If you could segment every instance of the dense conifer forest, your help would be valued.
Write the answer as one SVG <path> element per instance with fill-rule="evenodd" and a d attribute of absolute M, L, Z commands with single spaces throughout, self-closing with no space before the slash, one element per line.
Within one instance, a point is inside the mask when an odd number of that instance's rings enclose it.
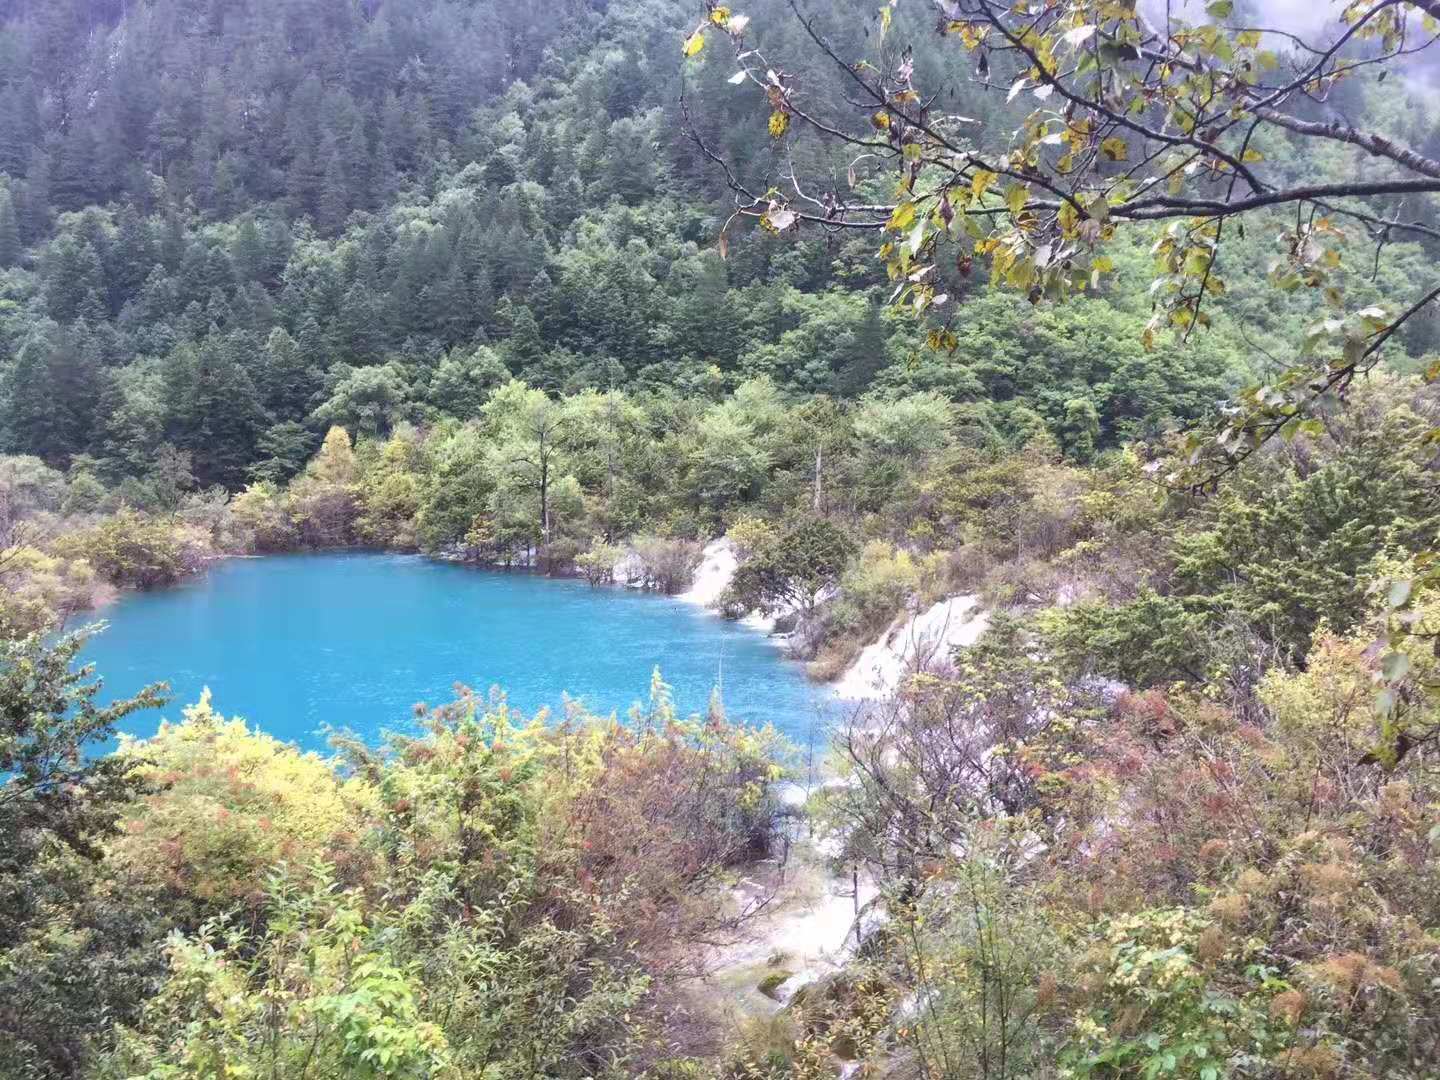
<path fill-rule="evenodd" d="M 907 1080 L 1440 1077 L 1440 397 L 1440 125 L 1436 0 L 1360 0 L 1313 11 L 1227 0 L 1175 9 L 1118 0 L 703 3 L 667 0 L 0 0 L 0 1076 L 20 1078 L 422 1078 L 426 1080 Z M 818 750 L 728 721 L 718 691 L 706 716 L 680 716 L 660 672 L 630 716 L 525 716 L 482 686 L 418 709 L 406 733 L 372 744 L 341 732 L 323 757 L 268 735 L 274 717 L 227 718 L 225 701 L 169 701 L 165 683 L 116 701 L 84 661 L 88 627 L 123 592 L 167 588 L 229 556 L 376 548 L 676 595 L 722 553 L 715 617 L 766 616 L 816 681 L 840 679 L 877 650 L 903 654 L 885 694 L 851 708 Z M 834 882 L 851 883 L 849 931 L 823 966 L 803 966 L 783 937 Z M 984 632 L 904 654 L 906 635 L 960 601 Z M 155 738 L 113 740 L 117 725 L 164 709 Z"/>

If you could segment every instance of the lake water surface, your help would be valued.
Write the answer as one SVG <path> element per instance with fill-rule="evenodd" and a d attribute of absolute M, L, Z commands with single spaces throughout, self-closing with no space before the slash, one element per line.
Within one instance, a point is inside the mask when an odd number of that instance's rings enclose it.
<path fill-rule="evenodd" d="M 730 719 L 756 724 L 770 722 L 800 744 L 829 708 L 830 697 L 762 635 L 680 601 L 620 588 L 592 588 L 583 582 L 478 570 L 414 556 L 346 553 L 232 560 L 174 589 L 129 595 L 101 613 L 110 629 L 93 639 L 84 653 L 105 680 L 107 697 L 131 693 L 150 681 L 169 681 L 174 697 L 162 714 L 173 719 L 208 686 L 220 713 L 245 717 L 253 726 L 310 748 L 324 749 L 322 727 L 348 728 L 374 742 L 382 730 L 407 730 L 416 702 L 438 705 L 452 699 L 456 681 L 482 691 L 498 685 L 527 714 L 545 705 L 559 711 L 564 691 L 598 713 L 625 712 L 634 701 L 648 699 L 651 670 L 659 665 L 682 713 L 703 712 L 718 677 Z M 152 734 L 160 716 L 152 712 L 132 717 L 125 730 L 138 735 Z"/>

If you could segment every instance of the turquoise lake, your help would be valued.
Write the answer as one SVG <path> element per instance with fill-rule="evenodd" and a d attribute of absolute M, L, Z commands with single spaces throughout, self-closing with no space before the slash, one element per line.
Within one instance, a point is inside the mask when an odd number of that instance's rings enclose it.
<path fill-rule="evenodd" d="M 87 645 L 84 656 L 95 663 L 108 698 L 133 692 L 151 681 L 169 681 L 173 701 L 161 712 L 133 716 L 124 729 L 139 736 L 154 733 L 161 715 L 173 719 L 208 686 L 218 711 L 307 748 L 324 749 L 323 727 L 347 728 L 375 743 L 383 730 L 409 730 L 416 702 L 437 705 L 453 700 L 457 681 L 483 692 L 496 685 L 526 714 L 548 705 L 558 715 L 564 691 L 598 713 L 625 712 L 633 702 L 647 700 L 652 669 L 659 666 L 682 714 L 704 711 L 718 677 L 728 717 L 753 724 L 771 723 L 798 743 L 829 717 L 830 696 L 761 634 L 681 601 L 616 587 L 593 588 L 581 581 L 483 571 L 415 556 L 349 553 L 230 560 L 175 588 L 127 596 L 95 616 L 110 626 Z"/>

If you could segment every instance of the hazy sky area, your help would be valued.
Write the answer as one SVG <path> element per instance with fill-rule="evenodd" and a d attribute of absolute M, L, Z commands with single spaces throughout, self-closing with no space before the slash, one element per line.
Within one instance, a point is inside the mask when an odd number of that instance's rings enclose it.
<path fill-rule="evenodd" d="M 1235 14 L 1230 21 L 1233 26 L 1252 21 L 1257 25 L 1298 35 L 1313 47 L 1331 43 L 1344 28 L 1340 17 L 1345 5 L 1341 0 L 1261 0 L 1257 3 L 1237 0 Z M 1394 71 L 1404 73 L 1408 79 L 1420 79 L 1433 84 L 1440 73 L 1440 43 L 1413 55 L 1400 58 L 1393 66 Z M 1172 0 L 1170 11 L 1173 16 L 1192 23 L 1206 21 L 1209 17 L 1205 12 L 1206 0 Z M 1141 8 L 1152 21 L 1163 22 L 1166 6 L 1165 0 L 1141 0 Z M 1424 31 L 1416 11 L 1412 24 L 1411 48 L 1422 43 Z M 1276 38 L 1274 48 L 1287 49 L 1286 44 Z M 1259 17 L 1244 14 L 1259 9 Z"/>
<path fill-rule="evenodd" d="M 1263 14 L 1258 21 L 1263 25 L 1303 36 L 1313 44 L 1330 36 L 1341 27 L 1339 16 L 1343 6 L 1328 0 L 1264 0 L 1257 5 L 1246 3 L 1236 3 L 1236 18 L 1243 18 L 1242 12 L 1258 7 Z M 1172 0 L 1170 11 L 1176 17 L 1192 22 L 1206 21 L 1205 4 L 1202 0 Z M 1142 0 L 1142 8 L 1149 17 L 1162 19 L 1166 10 L 1165 0 Z"/>

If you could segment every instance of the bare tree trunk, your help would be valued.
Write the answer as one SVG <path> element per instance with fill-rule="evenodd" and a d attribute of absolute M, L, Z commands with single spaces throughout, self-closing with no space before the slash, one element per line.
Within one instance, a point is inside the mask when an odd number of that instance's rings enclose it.
<path fill-rule="evenodd" d="M 813 497 L 813 511 L 818 516 L 822 511 L 822 480 L 823 458 L 823 445 L 817 445 L 816 452 Z"/>
<path fill-rule="evenodd" d="M 540 508 L 541 542 L 542 548 L 549 545 L 550 524 L 548 500 L 548 474 L 549 468 L 548 453 L 543 444 L 540 451 Z"/>
<path fill-rule="evenodd" d="M 861 906 L 860 902 L 858 870 L 858 862 L 852 862 L 852 899 L 854 915 L 853 927 L 855 935 L 857 948 L 862 944 L 860 920 Z"/>

